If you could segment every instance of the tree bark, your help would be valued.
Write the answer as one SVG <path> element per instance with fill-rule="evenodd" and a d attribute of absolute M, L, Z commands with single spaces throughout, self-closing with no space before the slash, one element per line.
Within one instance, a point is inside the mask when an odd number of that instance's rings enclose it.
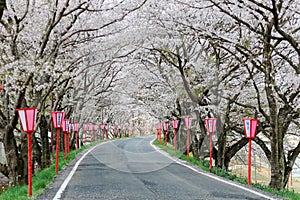
<path fill-rule="evenodd" d="M 40 118 L 40 132 L 42 144 L 42 163 L 41 168 L 43 169 L 49 167 L 51 163 L 51 159 L 49 143 L 48 136 L 48 123 L 46 119 L 45 115 L 41 115 Z"/>
<path fill-rule="evenodd" d="M 0 21 L 2 18 L 3 14 L 6 7 L 6 0 L 0 0 Z"/>

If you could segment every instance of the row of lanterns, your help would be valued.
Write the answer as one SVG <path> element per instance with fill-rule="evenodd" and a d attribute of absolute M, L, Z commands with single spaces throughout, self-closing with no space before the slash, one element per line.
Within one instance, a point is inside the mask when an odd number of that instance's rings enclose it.
<path fill-rule="evenodd" d="M 56 174 L 58 174 L 59 154 L 59 150 L 60 130 L 62 130 L 64 134 L 64 159 L 66 159 L 68 153 L 70 153 L 70 133 L 71 127 L 75 134 L 76 146 L 75 144 L 77 150 L 79 148 L 78 133 L 78 123 L 70 123 L 70 119 L 65 119 L 65 112 L 53 111 L 51 114 L 53 126 L 56 130 Z M 32 195 L 32 134 L 35 130 L 36 126 L 37 112 L 37 108 L 21 108 L 17 110 L 22 130 L 25 133 L 27 133 L 28 151 L 28 196 L 31 197 Z M 97 130 L 98 126 L 93 124 L 83 124 L 84 136 L 84 144 L 86 141 L 86 131 Z M 108 125 L 100 125 L 101 130 L 106 132 L 106 139 L 108 139 Z M 120 136 L 120 132 L 121 126 L 113 126 L 113 130 L 118 129 L 118 137 Z M 102 134 L 102 139 L 104 139 L 104 134 Z M 124 130 L 128 127 L 124 126 Z M 140 127 L 140 132 L 142 129 Z M 0 90 L 2 89 L 0 86 Z M 146 127 L 143 128 L 146 129 Z"/>
<path fill-rule="evenodd" d="M 84 144 L 86 143 L 87 133 L 89 131 L 94 133 L 95 134 L 90 134 L 91 141 L 93 141 L 95 139 L 96 135 L 95 133 L 98 129 L 100 127 L 102 134 L 101 133 L 102 138 L 100 139 L 104 140 L 104 135 L 105 133 L 105 138 L 108 139 L 108 132 L 109 128 L 107 124 L 100 124 L 100 126 L 96 124 L 83 124 L 83 132 L 84 130 L 83 136 L 83 140 Z M 136 128 L 140 131 L 140 136 L 144 135 L 142 133 L 143 129 L 145 133 L 147 127 L 134 127 L 125 126 L 124 125 L 123 130 L 125 133 L 127 129 L 128 131 L 128 136 L 130 136 L 130 128 L 132 131 L 132 135 Z M 116 137 L 115 136 L 119 138 L 121 137 L 121 131 L 122 127 L 120 126 L 115 125 L 111 127 L 112 129 L 113 135 L 112 133 L 112 138 Z M 117 129 L 117 134 L 115 134 L 116 132 Z"/>
<path fill-rule="evenodd" d="M 248 185 L 251 185 L 251 157 L 252 143 L 252 139 L 254 139 L 256 134 L 256 128 L 258 124 L 258 120 L 253 118 L 244 118 L 243 121 L 245 137 L 248 139 Z M 212 135 L 216 130 L 216 128 L 217 118 L 205 118 L 204 120 L 206 129 L 209 134 L 210 142 L 209 152 L 210 156 L 210 172 L 212 172 L 212 154 L 213 150 L 212 139 Z M 160 122 L 155 125 L 157 137 L 157 140 L 160 140 L 160 143 L 162 143 L 161 134 L 162 136 L 162 128 L 167 134 L 168 132 L 168 128 L 169 122 Z M 187 144 L 186 142 L 187 150 L 187 155 L 189 158 L 190 136 L 190 130 L 192 122 L 192 118 L 188 116 L 184 118 L 184 122 L 187 129 Z M 172 121 L 172 125 L 174 132 L 174 140 L 173 138 L 174 144 L 174 152 L 176 152 L 176 132 L 178 128 L 179 120 L 175 119 L 173 120 Z M 165 137 L 165 145 L 167 146 L 168 140 L 167 142 L 167 137 Z"/>
<path fill-rule="evenodd" d="M 31 197 L 32 195 L 32 134 L 35 130 L 36 126 L 37 112 L 37 108 L 22 108 L 17 110 L 20 121 L 21 127 L 23 132 L 27 133 L 28 151 L 28 196 Z M 76 136 L 76 148 L 78 148 L 78 123 L 74 123 L 70 124 L 70 122 L 68 119 L 64 119 L 65 113 L 66 112 L 51 112 L 53 126 L 56 130 L 56 173 L 58 173 L 59 144 L 60 134 L 60 130 L 61 128 L 64 134 L 64 159 L 66 159 L 67 153 L 71 152 L 70 151 L 70 125 L 72 125 L 74 131 Z"/>

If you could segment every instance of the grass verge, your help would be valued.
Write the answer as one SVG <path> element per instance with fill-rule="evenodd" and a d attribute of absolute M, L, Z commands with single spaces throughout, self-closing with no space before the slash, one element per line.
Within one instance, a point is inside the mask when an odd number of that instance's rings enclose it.
<path fill-rule="evenodd" d="M 55 167 L 55 153 L 54 156 L 54 162 L 49 166 L 51 167 L 39 171 L 33 175 L 32 180 L 32 189 L 33 193 L 32 197 L 28 197 L 28 185 L 10 187 L 0 195 L 0 199 L 3 200 L 32 200 L 36 199 L 38 195 L 42 194 L 43 192 L 49 185 L 56 176 Z M 76 158 L 76 155 L 86 149 L 99 143 L 100 142 L 95 142 L 88 145 L 84 146 L 77 150 L 71 151 L 68 155 L 66 160 L 64 160 L 64 155 L 62 151 L 59 155 L 59 171 L 66 167 L 70 162 Z"/>
<path fill-rule="evenodd" d="M 156 140 L 152 143 L 155 145 L 172 156 L 188 162 L 193 164 L 206 171 L 209 172 L 209 161 L 207 160 L 200 160 L 200 161 L 196 159 L 192 156 L 188 157 L 180 152 L 174 152 L 174 147 L 171 145 L 165 146 L 164 144 L 160 144 L 160 142 Z M 285 189 L 281 191 L 275 190 L 267 186 L 259 184 L 252 184 L 252 186 L 263 191 L 280 196 L 287 199 L 294 200 L 299 200 L 300 198 L 300 194 L 293 191 L 292 191 Z M 239 183 L 246 185 L 248 183 L 246 178 L 241 178 L 236 176 L 236 175 L 228 173 L 227 171 L 221 169 L 213 168 L 212 173 L 225 178 L 233 181 Z"/>

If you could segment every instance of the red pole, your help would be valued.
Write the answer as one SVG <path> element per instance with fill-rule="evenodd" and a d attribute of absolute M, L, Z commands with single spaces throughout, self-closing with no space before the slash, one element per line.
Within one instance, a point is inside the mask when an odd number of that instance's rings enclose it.
<path fill-rule="evenodd" d="M 212 133 L 208 133 L 210 134 L 210 172 L 212 172 L 212 150 L 213 152 L 212 143 Z"/>
<path fill-rule="evenodd" d="M 176 152 L 176 142 L 177 144 L 176 139 L 176 128 L 174 128 L 174 152 Z"/>
<path fill-rule="evenodd" d="M 76 149 L 80 148 L 78 146 L 78 131 L 75 132 L 76 142 Z"/>
<path fill-rule="evenodd" d="M 187 156 L 189 157 L 190 156 L 189 154 L 190 148 L 189 150 L 190 146 L 190 129 L 188 129 L 187 132 Z"/>
<path fill-rule="evenodd" d="M 70 153 L 70 149 L 71 139 L 71 133 L 68 133 L 68 153 Z"/>
<path fill-rule="evenodd" d="M 58 170 L 59 156 L 59 143 L 60 135 L 60 131 L 57 127 L 56 132 L 56 174 L 58 174 Z"/>
<path fill-rule="evenodd" d="M 66 160 L 67 146 L 67 135 L 68 134 L 64 133 L 64 160 Z"/>
<path fill-rule="evenodd" d="M 252 145 L 252 141 L 253 140 L 249 139 L 249 143 L 248 158 L 248 185 L 251 185 L 251 153 Z"/>
<path fill-rule="evenodd" d="M 27 135 L 28 149 L 28 196 L 31 197 L 32 195 L 32 133 L 28 133 Z"/>
<path fill-rule="evenodd" d="M 108 138 L 108 130 L 106 128 L 106 141 Z"/>

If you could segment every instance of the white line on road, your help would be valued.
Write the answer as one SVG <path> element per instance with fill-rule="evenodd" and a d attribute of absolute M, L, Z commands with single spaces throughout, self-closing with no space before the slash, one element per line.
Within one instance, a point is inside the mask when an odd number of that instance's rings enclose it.
<path fill-rule="evenodd" d="M 67 178 L 66 178 L 53 199 L 54 200 L 58 200 L 62 197 L 61 196 L 69 182 L 77 169 L 80 163 L 85 157 L 88 154 L 97 147 L 106 143 L 108 142 L 103 142 L 105 143 L 101 143 L 95 146 L 89 150 L 78 160 L 70 173 Z"/>
<path fill-rule="evenodd" d="M 237 184 L 232 182 L 227 181 L 223 179 L 219 178 L 215 176 L 213 176 L 207 173 L 201 172 L 200 170 L 196 169 L 193 167 L 186 164 L 182 161 L 178 159 L 177 160 L 172 157 L 167 153 L 163 151 L 154 145 L 153 143 L 155 140 L 155 139 L 150 142 L 152 143 L 150 143 L 153 148 L 160 153 L 165 156 L 172 160 L 178 164 L 179 164 L 190 169 L 195 172 L 202 175 L 209 177 L 213 179 L 221 182 L 238 188 L 249 192 L 264 198 L 271 200 L 276 200 L 276 199 L 258 192 L 251 189 Z"/>

